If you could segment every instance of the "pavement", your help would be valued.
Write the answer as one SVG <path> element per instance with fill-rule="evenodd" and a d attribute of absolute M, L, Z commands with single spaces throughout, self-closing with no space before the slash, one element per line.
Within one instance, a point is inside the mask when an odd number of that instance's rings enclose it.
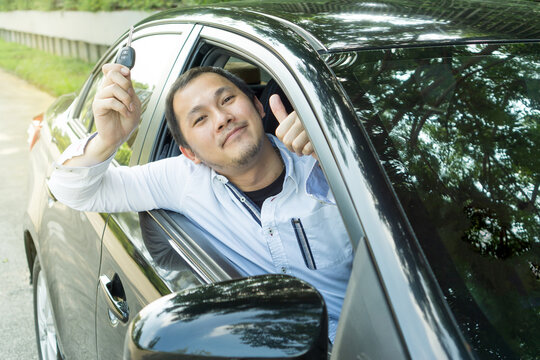
<path fill-rule="evenodd" d="M 54 101 L 53 97 L 37 89 L 26 82 L 0 69 L 0 162 L 1 166 L 0 177 L 0 359 L 38 359 L 34 326 L 32 287 L 29 282 L 29 274 L 24 247 L 22 221 L 27 201 L 27 183 L 29 150 L 27 142 L 27 129 L 33 117 L 42 112 Z"/>

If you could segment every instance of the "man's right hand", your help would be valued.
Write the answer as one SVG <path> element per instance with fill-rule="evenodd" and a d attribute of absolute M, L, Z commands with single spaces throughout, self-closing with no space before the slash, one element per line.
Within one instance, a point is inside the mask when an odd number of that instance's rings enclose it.
<path fill-rule="evenodd" d="M 135 93 L 130 76 L 130 70 L 123 65 L 111 63 L 113 64 L 105 64 L 102 68 L 104 75 L 104 79 L 103 83 L 97 92 L 94 99 L 93 108 L 94 119 L 99 137 L 103 144 L 114 148 L 114 150 L 127 140 L 133 130 L 138 126 L 140 115 L 141 102 Z"/>
<path fill-rule="evenodd" d="M 104 80 L 96 94 L 93 103 L 93 110 L 94 120 L 98 134 L 88 143 L 82 156 L 75 157 L 67 161 L 64 165 L 73 166 L 91 166 L 99 163 L 110 157 L 122 143 L 126 141 L 139 123 L 141 108 L 141 103 L 133 88 L 130 76 L 130 70 L 125 66 L 113 63 L 103 65 Z"/>

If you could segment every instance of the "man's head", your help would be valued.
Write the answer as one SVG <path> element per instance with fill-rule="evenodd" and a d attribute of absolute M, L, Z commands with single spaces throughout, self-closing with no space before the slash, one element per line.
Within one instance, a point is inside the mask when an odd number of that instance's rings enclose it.
<path fill-rule="evenodd" d="M 177 79 L 171 88 L 167 97 L 166 108 L 166 116 L 169 128 L 184 155 L 196 162 L 203 162 L 219 171 L 221 166 L 241 166 L 260 150 L 264 136 L 261 119 L 264 114 L 262 105 L 254 95 L 251 90 L 242 80 L 230 73 L 220 68 L 210 67 L 201 67 L 190 70 Z"/>

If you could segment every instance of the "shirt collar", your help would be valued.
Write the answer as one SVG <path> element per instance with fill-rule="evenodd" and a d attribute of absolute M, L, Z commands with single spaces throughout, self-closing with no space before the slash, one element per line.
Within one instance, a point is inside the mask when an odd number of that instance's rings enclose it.
<path fill-rule="evenodd" d="M 282 158 L 285 166 L 286 171 L 284 183 L 288 180 L 286 179 L 289 178 L 293 181 L 297 192 L 298 190 L 298 184 L 295 175 L 295 169 L 294 162 L 292 154 L 281 141 L 279 141 L 274 135 L 268 134 L 267 135 L 273 145 L 279 149 Z"/>

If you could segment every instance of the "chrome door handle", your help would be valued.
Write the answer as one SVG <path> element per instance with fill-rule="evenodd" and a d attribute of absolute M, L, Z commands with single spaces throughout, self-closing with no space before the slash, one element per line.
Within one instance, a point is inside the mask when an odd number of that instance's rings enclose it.
<path fill-rule="evenodd" d="M 52 207 L 57 201 L 56 197 L 53 195 L 48 185 L 48 183 L 49 177 L 47 177 L 45 184 L 46 191 L 47 195 L 47 202 L 49 207 Z"/>
<path fill-rule="evenodd" d="M 108 306 L 110 311 L 117 319 L 123 323 L 127 322 L 129 318 L 129 308 L 125 299 L 121 298 L 126 296 L 122 293 L 124 293 L 123 288 L 120 289 L 122 295 L 114 294 L 119 290 L 114 288 L 113 282 L 105 275 L 101 275 L 99 279 L 100 286 L 101 290 L 105 293 Z"/>

